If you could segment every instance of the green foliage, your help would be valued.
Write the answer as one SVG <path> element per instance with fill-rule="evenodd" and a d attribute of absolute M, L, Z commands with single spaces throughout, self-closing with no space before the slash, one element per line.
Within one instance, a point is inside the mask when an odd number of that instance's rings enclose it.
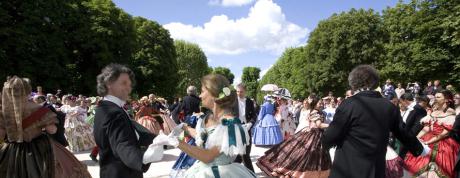
<path fill-rule="evenodd" d="M 232 73 L 231 72 L 229 68 L 223 67 L 217 67 L 215 68 L 214 68 L 212 73 L 217 74 L 219 74 L 224 76 L 229 80 L 230 84 L 232 84 L 234 80 L 234 74 Z"/>
<path fill-rule="evenodd" d="M 177 91 L 180 97 L 186 95 L 186 88 L 191 85 L 193 85 L 199 88 L 201 85 L 200 80 L 204 75 L 212 73 L 208 71 L 209 67 L 207 63 L 207 58 L 201 48 L 196 44 L 180 40 L 174 42 L 177 54 L 178 73 L 180 80 L 177 86 Z"/>
<path fill-rule="evenodd" d="M 30 78 L 33 86 L 39 85 L 43 86 L 45 92 L 53 92 L 59 88 L 66 92 L 75 94 L 96 95 L 96 77 L 104 66 L 110 63 L 120 63 L 131 67 L 136 72 L 137 85 L 134 91 L 144 94 L 148 92 L 154 92 L 159 95 L 167 97 L 173 96 L 178 82 L 176 54 L 173 41 L 170 37 L 169 32 L 155 22 L 140 18 L 133 19 L 130 15 L 115 6 L 111 0 L 101 0 L 35 1 L 28 0 L 24 1 L 6 1 L 0 3 L 0 63 L 0 79 L 4 79 L 9 75 L 17 75 Z"/>
<path fill-rule="evenodd" d="M 155 93 L 157 95 L 167 97 L 172 97 L 175 95 L 179 77 L 177 76 L 178 69 L 176 57 L 176 53 L 173 39 L 170 37 L 169 32 L 157 23 L 140 17 L 134 17 L 134 24 L 136 31 L 136 38 L 137 46 L 133 62 L 134 70 L 137 76 L 137 80 L 141 81 L 135 90 L 141 94 Z"/>
<path fill-rule="evenodd" d="M 303 97 L 312 92 L 322 94 L 330 90 L 340 94 L 348 88 L 347 79 L 348 73 L 356 66 L 362 64 L 372 64 L 379 70 L 382 80 L 389 78 L 402 83 L 418 81 L 424 83 L 428 80 L 438 79 L 454 85 L 458 88 L 460 84 L 460 17 L 460 1 L 450 0 L 428 0 L 418 1 L 414 0 L 408 4 L 400 3 L 394 7 L 388 8 L 380 15 L 372 10 L 359 10 L 351 9 L 350 11 L 332 15 L 328 19 L 321 21 L 311 33 L 306 46 L 292 49 L 287 49 L 275 64 L 260 81 L 260 86 L 270 82 L 289 89 L 294 98 Z"/>
<path fill-rule="evenodd" d="M 450 26 L 443 20 L 450 15 L 450 4 L 442 0 L 440 1 L 425 1 L 419 2 L 413 1 L 408 4 L 399 4 L 395 7 L 386 9 L 383 14 L 384 24 L 387 28 L 389 36 L 389 41 L 385 46 L 387 53 L 381 69 L 382 76 L 406 83 L 410 81 L 418 81 L 424 83 L 428 80 L 433 79 L 440 79 L 448 82 L 452 81 L 451 75 L 440 71 L 454 71 L 455 62 L 454 58 L 458 58 L 458 54 L 451 53 L 455 46 L 455 40 L 451 42 L 452 37 L 448 39 L 445 31 L 443 25 Z M 448 47 L 450 45 L 454 46 Z"/>
<path fill-rule="evenodd" d="M 257 97 L 258 89 L 258 81 L 260 73 L 261 70 L 259 68 L 255 67 L 245 67 L 244 69 L 243 67 L 242 81 L 246 86 L 246 95 L 251 98 L 255 98 Z"/>

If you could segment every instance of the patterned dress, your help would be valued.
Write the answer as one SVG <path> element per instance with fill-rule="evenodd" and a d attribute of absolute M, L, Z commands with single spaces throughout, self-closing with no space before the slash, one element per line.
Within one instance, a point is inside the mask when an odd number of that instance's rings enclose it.
<path fill-rule="evenodd" d="M 64 126 L 65 128 L 65 135 L 69 143 L 69 147 L 71 151 L 76 152 L 86 151 L 92 149 L 96 145 L 94 139 L 93 132 L 93 128 L 87 123 L 85 121 L 87 117 L 87 110 L 78 106 L 73 107 L 66 105 L 60 108 L 62 112 L 66 113 L 66 117 Z"/>
<path fill-rule="evenodd" d="M 258 167 L 268 175 L 280 177 L 286 176 L 287 177 L 303 177 L 325 178 L 329 176 L 329 171 L 332 164 L 328 150 L 324 149 L 321 144 L 321 139 L 323 135 L 323 130 L 315 126 L 318 120 L 324 121 L 324 119 L 321 113 L 314 109 L 310 114 L 309 119 L 309 126 L 305 128 L 288 139 L 266 151 L 264 156 L 260 157 L 256 163 Z"/>
<path fill-rule="evenodd" d="M 286 139 L 288 138 L 295 133 L 296 127 L 296 126 L 293 119 L 292 120 L 292 115 L 289 114 L 289 110 L 287 106 L 287 105 L 282 104 L 284 105 L 280 105 L 277 109 L 277 114 L 276 112 L 275 117 L 277 121 L 280 126 L 282 134 L 283 134 L 283 138 Z"/>

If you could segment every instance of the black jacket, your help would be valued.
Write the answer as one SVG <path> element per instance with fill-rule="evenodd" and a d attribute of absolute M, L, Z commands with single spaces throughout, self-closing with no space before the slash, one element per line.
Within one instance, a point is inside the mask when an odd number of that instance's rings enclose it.
<path fill-rule="evenodd" d="M 246 123 L 252 123 L 252 127 L 251 128 L 254 126 L 256 121 L 257 121 L 257 115 L 256 110 L 254 106 L 254 103 L 250 98 L 246 97 L 245 108 L 245 113 Z M 236 103 L 236 108 L 240 109 L 239 108 L 239 105 L 237 101 Z M 251 130 L 250 128 L 249 131 Z M 237 115 L 239 115 L 238 113 Z"/>
<path fill-rule="evenodd" d="M 119 106 L 109 101 L 100 101 L 95 111 L 94 132 L 95 141 L 100 150 L 100 158 L 99 162 L 100 166 L 100 178 L 142 178 L 144 173 L 148 168 L 149 165 L 143 165 L 142 161 L 144 152 L 141 149 L 142 136 L 138 142 L 135 132 L 134 127 L 127 113 Z"/>
<path fill-rule="evenodd" d="M 417 104 L 416 104 L 413 109 L 413 110 L 409 112 L 406 120 L 405 127 L 404 127 L 406 132 L 414 136 L 418 136 L 416 135 L 423 129 L 423 125 L 420 122 L 421 119 L 427 115 L 427 111 Z M 401 146 L 401 151 L 400 149 L 399 156 L 403 158 L 404 158 L 408 150 L 403 146 Z"/>
<path fill-rule="evenodd" d="M 183 98 L 182 106 L 181 107 L 181 111 L 184 111 L 185 116 L 189 116 L 193 114 L 194 112 L 199 113 L 200 111 L 200 102 L 201 102 L 200 98 L 194 95 L 188 95 Z"/>
<path fill-rule="evenodd" d="M 409 114 L 406 121 L 405 126 L 405 130 L 411 134 L 415 136 L 423 129 L 423 125 L 420 122 L 421 119 L 427 115 L 427 113 L 425 109 L 420 106 L 421 105 L 416 104 L 413 109 L 413 110 L 408 113 Z"/>
<path fill-rule="evenodd" d="M 451 137 L 460 144 L 460 115 L 457 115 L 456 119 L 455 117 L 455 122 L 454 122 L 452 130 L 449 132 L 449 136 Z M 456 176 L 454 177 L 459 178 L 460 178 L 460 151 L 457 155 L 457 159 L 456 160 L 454 169 Z"/>
<path fill-rule="evenodd" d="M 337 147 L 333 164 L 330 173 L 330 178 L 385 178 L 385 160 L 386 150 L 389 139 L 389 133 L 392 132 L 415 156 L 420 155 L 423 150 L 422 146 L 415 136 L 406 133 L 402 120 L 399 109 L 378 93 L 374 91 L 363 91 L 345 100 L 337 109 L 333 120 L 324 133 L 322 140 L 322 144 L 326 149 L 336 145 Z"/>

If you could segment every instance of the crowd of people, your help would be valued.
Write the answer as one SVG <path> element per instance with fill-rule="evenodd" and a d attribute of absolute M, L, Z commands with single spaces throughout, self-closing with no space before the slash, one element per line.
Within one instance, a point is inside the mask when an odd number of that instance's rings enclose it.
<path fill-rule="evenodd" d="M 153 94 L 133 100 L 129 97 L 135 76 L 129 68 L 115 63 L 105 67 L 97 78 L 98 97 L 65 94 L 60 89 L 54 94 L 45 94 L 39 85 L 33 93 L 29 81 L 15 76 L 8 79 L 3 88 L 0 127 L 2 142 L 0 154 L 0 174 L 12 175 L 21 170 L 31 169 L 34 174 L 55 177 L 59 175 L 79 175 L 89 177 L 87 170 L 71 153 L 91 150 L 90 158 L 100 164 L 100 177 L 142 177 L 142 173 L 148 170 L 151 162 L 161 161 L 164 149 L 175 147 L 182 151 L 172 169 L 170 177 L 256 177 L 250 156 L 252 145 L 268 148 L 262 157 L 258 158 L 256 164 L 266 175 L 278 177 L 380 177 L 395 178 L 407 176 L 426 177 L 458 177 L 457 161 L 460 148 L 460 96 L 450 84 L 443 88 L 439 80 L 429 81 L 424 88 L 418 82 L 408 83 L 405 88 L 399 82 L 396 88 L 388 78 L 384 86 L 378 86 L 379 78 L 375 68 L 366 65 L 355 68 L 349 75 L 350 88 L 343 97 L 335 97 L 333 91 L 321 96 L 313 93 L 303 100 L 293 100 L 288 90 L 283 88 L 267 94 L 260 106 L 254 99 L 246 97 L 246 88 L 244 84 L 232 86 L 224 76 L 212 74 L 202 78 L 201 92 L 194 86 L 188 86 L 186 97 L 176 98 L 171 105 L 164 99 Z M 73 168 L 50 166 L 45 169 L 41 165 L 67 161 Z M 39 161 L 22 164 L 20 159 L 38 159 Z M 17 177 L 34 177 L 27 173 Z M 31 152 L 35 153 L 33 158 L 25 156 Z"/>

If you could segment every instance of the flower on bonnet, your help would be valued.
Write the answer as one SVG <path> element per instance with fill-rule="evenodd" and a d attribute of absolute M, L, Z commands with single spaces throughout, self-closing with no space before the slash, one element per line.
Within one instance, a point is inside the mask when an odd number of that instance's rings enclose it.
<path fill-rule="evenodd" d="M 230 96 L 231 92 L 233 89 L 233 87 L 231 86 L 227 87 L 224 87 L 220 93 L 219 94 L 218 100 L 219 99 L 221 99 L 227 96 Z"/>

